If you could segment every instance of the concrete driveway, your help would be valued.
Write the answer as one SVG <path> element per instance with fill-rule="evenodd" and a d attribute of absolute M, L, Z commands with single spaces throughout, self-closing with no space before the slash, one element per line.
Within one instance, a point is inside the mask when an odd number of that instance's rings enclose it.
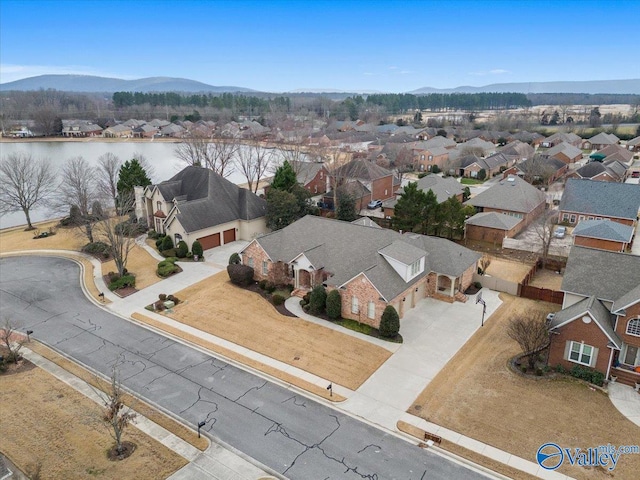
<path fill-rule="evenodd" d="M 228 265 L 230 256 L 234 253 L 237 253 L 246 247 L 251 242 L 242 240 L 237 240 L 237 241 L 204 251 L 205 262 L 214 264 L 224 269 Z"/>
<path fill-rule="evenodd" d="M 414 309 L 409 310 L 401 321 L 400 332 L 405 342 L 342 406 L 345 410 L 374 422 L 387 428 L 393 429 L 398 421 L 422 391 L 475 332 L 481 327 L 482 313 L 482 305 L 475 303 L 475 296 L 471 296 L 465 304 L 457 302 L 451 304 L 430 298 L 420 301 Z M 485 319 L 490 321 L 489 317 L 502 303 L 498 296 L 498 292 L 482 289 L 482 295 L 487 307 Z"/>

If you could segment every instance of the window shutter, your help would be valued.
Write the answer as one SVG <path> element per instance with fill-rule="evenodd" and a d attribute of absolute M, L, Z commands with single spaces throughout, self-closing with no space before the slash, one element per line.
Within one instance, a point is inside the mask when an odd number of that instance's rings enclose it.
<path fill-rule="evenodd" d="M 592 354 L 591 362 L 590 363 L 590 367 L 595 368 L 599 349 L 595 347 L 593 347 Z"/>
<path fill-rule="evenodd" d="M 565 349 L 563 358 L 566 360 L 570 359 L 569 358 L 570 350 L 572 341 L 567 341 L 565 345 Z"/>

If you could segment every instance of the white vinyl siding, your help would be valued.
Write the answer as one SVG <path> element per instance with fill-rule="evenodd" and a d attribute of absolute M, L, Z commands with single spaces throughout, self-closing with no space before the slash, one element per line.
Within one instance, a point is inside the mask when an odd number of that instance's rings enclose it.
<path fill-rule="evenodd" d="M 410 277 L 413 277 L 420 273 L 420 265 L 421 261 L 419 260 L 411 264 L 410 275 Z"/>
<path fill-rule="evenodd" d="M 358 298 L 355 296 L 352 297 L 351 308 L 351 312 L 355 314 L 359 313 L 359 305 Z"/>
<path fill-rule="evenodd" d="M 573 362 L 587 366 L 591 366 L 594 352 L 594 347 L 585 344 L 572 341 L 570 347 L 569 352 L 569 356 L 568 360 Z"/>

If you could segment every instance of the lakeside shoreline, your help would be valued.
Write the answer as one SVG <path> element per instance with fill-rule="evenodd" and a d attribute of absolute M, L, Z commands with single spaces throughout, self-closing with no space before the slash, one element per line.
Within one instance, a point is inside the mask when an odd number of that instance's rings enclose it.
<path fill-rule="evenodd" d="M 15 137 L 0 137 L 0 143 L 37 143 L 58 142 L 63 143 L 67 142 L 72 143 L 180 143 L 182 139 L 167 137 L 141 138 L 126 138 L 120 137 L 116 138 L 100 137 Z"/>

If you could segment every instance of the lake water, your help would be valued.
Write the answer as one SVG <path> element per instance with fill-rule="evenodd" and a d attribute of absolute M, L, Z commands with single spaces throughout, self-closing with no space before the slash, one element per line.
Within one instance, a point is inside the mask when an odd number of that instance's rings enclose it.
<path fill-rule="evenodd" d="M 142 154 L 153 168 L 151 179 L 154 184 L 167 180 L 181 170 L 185 165 L 175 154 L 176 143 L 162 142 L 101 142 L 89 141 L 83 142 L 74 141 L 70 142 L 0 142 L 0 156 L 4 157 L 10 153 L 24 152 L 30 154 L 35 158 L 49 158 L 56 168 L 60 169 L 69 158 L 81 156 L 92 165 L 96 165 L 100 156 L 106 153 L 112 153 L 124 161 L 134 158 L 135 153 Z M 0 216 L 0 229 L 18 225 L 26 224 L 24 214 L 20 212 Z M 50 218 L 50 213 L 44 209 L 36 209 L 31 212 L 32 223 Z M 240 172 L 236 171 L 226 178 L 237 184 L 247 183 L 244 177 Z"/>

